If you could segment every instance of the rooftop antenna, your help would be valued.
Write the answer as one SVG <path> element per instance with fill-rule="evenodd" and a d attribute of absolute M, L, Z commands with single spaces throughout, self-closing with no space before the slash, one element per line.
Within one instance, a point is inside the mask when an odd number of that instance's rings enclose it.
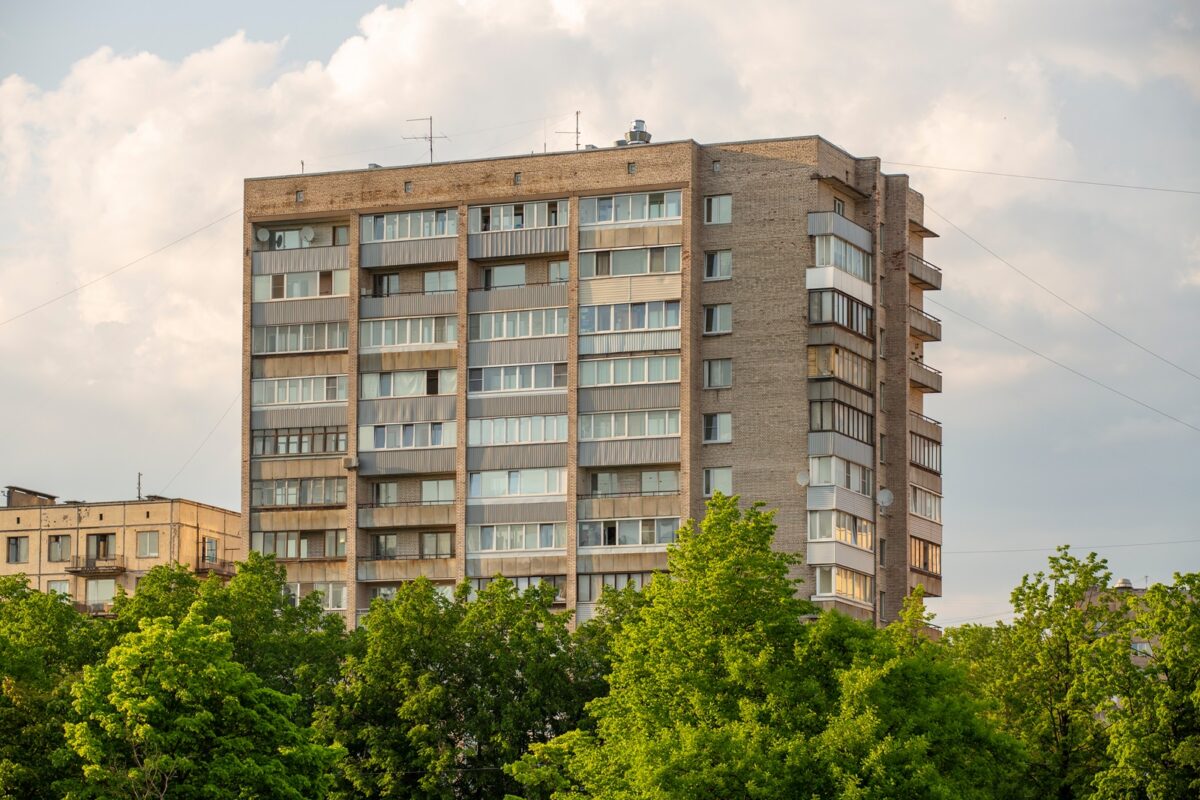
<path fill-rule="evenodd" d="M 137 498 L 139 501 L 143 499 L 142 494 L 142 481 L 143 473 L 138 471 L 137 476 Z"/>
<path fill-rule="evenodd" d="M 421 136 L 404 136 L 403 139 L 410 140 L 424 140 L 428 142 L 429 148 L 430 163 L 434 162 L 434 139 L 441 138 L 449 138 L 443 135 L 434 136 L 433 131 L 432 116 L 427 117 L 408 119 L 407 121 L 428 121 L 428 134 Z"/>
<path fill-rule="evenodd" d="M 300 162 L 301 170 L 301 174 L 304 174 L 305 170 L 305 163 L 303 159 L 301 159 Z"/>
<path fill-rule="evenodd" d="M 576 151 L 580 150 L 580 111 L 575 111 L 575 127 L 574 131 L 556 131 L 556 133 L 562 134 L 571 133 L 573 132 L 575 136 L 575 147 Z"/>

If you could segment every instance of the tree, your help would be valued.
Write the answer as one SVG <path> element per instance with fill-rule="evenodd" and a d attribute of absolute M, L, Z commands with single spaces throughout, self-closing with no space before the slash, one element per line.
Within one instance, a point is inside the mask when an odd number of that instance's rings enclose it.
<path fill-rule="evenodd" d="M 176 563 L 154 567 L 138 580 L 136 593 L 131 595 L 121 592 L 113 603 L 117 633 L 122 634 L 138 630 L 142 620 L 169 617 L 176 625 L 186 616 L 192 605 L 199 597 L 201 582 L 187 566 Z M 220 582 L 215 576 L 211 579 Z"/>
<path fill-rule="evenodd" d="M 949 632 L 948 649 L 969 674 L 989 709 L 988 713 L 1001 729 L 1022 742 L 1030 762 L 1026 783 L 1037 796 L 1065 800 L 1091 796 L 1093 776 L 1108 766 L 1106 721 L 1113 708 L 1111 699 L 1131 668 L 1127 618 L 1118 598 L 1107 588 L 1111 576 L 1102 560 L 1093 553 L 1081 560 L 1062 547 L 1049 559 L 1050 571 L 1027 575 L 1011 595 L 1015 618 L 1011 624 L 1000 623 L 990 630 L 971 625 Z"/>
<path fill-rule="evenodd" d="M 234 660 L 229 624 L 222 619 L 208 625 L 193 611 L 176 626 L 168 617 L 143 621 L 139 632 L 127 634 L 100 665 L 85 667 L 82 681 L 73 687 L 75 721 L 66 724 L 66 740 L 84 763 L 84 779 L 69 792 L 67 797 L 196 798 L 276 797 L 301 799 L 318 796 L 328 784 L 326 773 L 337 755 L 335 750 L 310 742 L 310 731 L 293 723 L 295 699 L 263 686 L 261 680 Z"/>
<path fill-rule="evenodd" d="M 1154 800 L 1200 796 L 1200 573 L 1176 574 L 1172 585 L 1154 584 L 1141 597 L 1131 596 L 1126 607 L 1131 617 L 1131 634 L 1150 644 L 1151 654 L 1145 668 L 1132 671 L 1121 691 L 1121 700 L 1108 716 L 1112 724 L 1109 730 L 1108 753 L 1112 763 L 1096 777 L 1097 797 L 1108 799 L 1145 797 Z"/>
<path fill-rule="evenodd" d="M 450 600 L 424 579 L 402 585 L 393 600 L 375 603 L 365 621 L 365 653 L 348 659 L 333 703 L 318 716 L 321 730 L 349 753 L 340 766 L 343 796 L 405 798 L 502 797 L 515 783 L 500 769 L 525 751 L 532 742 L 544 741 L 575 726 L 593 692 L 600 688 L 592 657 L 583 657 L 572 644 L 566 615 L 552 611 L 557 588 L 546 583 L 521 593 L 508 579 L 496 578 L 472 600 L 464 583 Z"/>

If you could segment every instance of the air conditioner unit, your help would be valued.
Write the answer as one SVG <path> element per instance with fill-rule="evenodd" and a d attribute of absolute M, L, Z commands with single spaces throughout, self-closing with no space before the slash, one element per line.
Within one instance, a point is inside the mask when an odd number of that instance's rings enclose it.
<path fill-rule="evenodd" d="M 357 457 L 345 457 L 343 460 L 343 465 L 346 470 L 356 470 L 360 466 Z"/>

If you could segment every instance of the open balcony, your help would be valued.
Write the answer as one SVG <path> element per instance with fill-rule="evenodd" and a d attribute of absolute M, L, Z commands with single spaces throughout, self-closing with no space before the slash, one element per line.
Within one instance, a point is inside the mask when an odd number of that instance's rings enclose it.
<path fill-rule="evenodd" d="M 448 556 L 436 557 L 423 557 L 412 554 L 395 556 L 370 556 L 358 558 L 356 572 L 358 581 L 375 582 L 397 582 L 414 580 L 420 577 L 425 577 L 432 581 L 456 579 L 456 559 Z"/>
<path fill-rule="evenodd" d="M 931 315 L 920 309 L 909 305 L 908 312 L 908 319 L 910 330 L 913 336 L 922 341 L 927 342 L 942 341 L 942 324 L 940 319 Z"/>
<path fill-rule="evenodd" d="M 934 265 L 915 255 L 909 253 L 908 264 L 908 274 L 912 283 L 926 290 L 940 290 L 942 286 L 942 274 L 940 269 Z"/>
<path fill-rule="evenodd" d="M 940 422 L 931 418 L 914 411 L 909 411 L 909 418 L 910 431 L 930 440 L 940 443 L 942 442 L 942 426 Z"/>
<path fill-rule="evenodd" d="M 455 509 L 454 500 L 433 502 L 412 501 L 387 504 L 360 504 L 358 511 L 358 527 L 363 528 L 385 528 L 451 526 L 455 524 Z"/>
<path fill-rule="evenodd" d="M 232 577 L 236 572 L 236 563 L 230 560 L 201 558 L 197 562 L 194 568 L 194 572 L 200 576 L 217 575 L 221 577 Z"/>
<path fill-rule="evenodd" d="M 940 393 L 942 389 L 942 373 L 920 361 L 914 360 L 909 360 L 908 371 L 910 385 L 923 393 Z"/>
<path fill-rule="evenodd" d="M 679 494 L 677 490 L 668 492 L 596 493 L 578 495 L 577 514 L 579 519 L 612 519 L 636 517 L 668 517 L 681 516 Z"/>
<path fill-rule="evenodd" d="M 125 572 L 126 568 L 125 557 L 121 555 L 114 555 L 110 556 L 73 556 L 66 568 L 66 572 L 82 575 L 113 575 Z"/>

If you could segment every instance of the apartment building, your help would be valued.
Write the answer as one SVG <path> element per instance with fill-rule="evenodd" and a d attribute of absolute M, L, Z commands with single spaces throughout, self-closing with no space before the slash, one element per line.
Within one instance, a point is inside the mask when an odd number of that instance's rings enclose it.
<path fill-rule="evenodd" d="M 563 153 L 251 179 L 245 182 L 242 508 L 248 546 L 278 555 L 300 595 L 316 589 L 352 623 L 378 598 L 422 574 L 448 590 L 465 577 L 479 589 L 498 573 L 523 584 L 549 581 L 560 587 L 560 602 L 586 620 L 604 585 L 639 584 L 666 565 L 665 551 L 682 519 L 702 516 L 706 497 L 718 490 L 778 508 L 778 548 L 804 555 L 802 592 L 822 606 L 882 622 L 896 618 L 903 596 L 919 583 L 934 597 L 941 593 L 941 425 L 923 413 L 926 394 L 941 392 L 941 373 L 925 363 L 924 346 L 940 339 L 940 322 L 923 310 L 923 293 L 941 287 L 941 272 L 924 258 L 923 200 L 904 175 L 884 175 L 878 158 L 857 158 L 816 136 L 707 145 L 688 140 L 654 144 L 637 124 L 627 145 Z"/>
<path fill-rule="evenodd" d="M 109 613 L 119 586 L 133 594 L 142 575 L 155 566 L 180 562 L 200 575 L 232 576 L 235 561 L 244 559 L 246 552 L 239 513 L 188 500 L 152 496 L 143 500 L 86 503 L 73 501 L 59 502 L 57 496 L 8 485 L 6 506 L 0 509 L 0 536 L 5 548 L 0 575 L 26 574 L 33 588 L 69 596 L 81 610 L 98 615 Z"/>

